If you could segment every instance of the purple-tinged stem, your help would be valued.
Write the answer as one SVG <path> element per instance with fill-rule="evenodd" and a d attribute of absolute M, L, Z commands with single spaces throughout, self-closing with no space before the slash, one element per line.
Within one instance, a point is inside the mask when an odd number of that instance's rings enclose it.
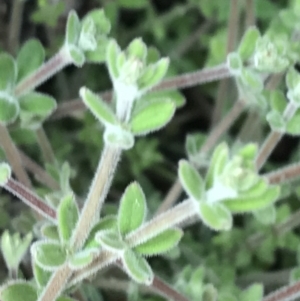
<path fill-rule="evenodd" d="M 291 301 L 297 299 L 300 295 L 300 281 L 298 281 L 290 285 L 284 287 L 276 291 L 271 293 L 262 300 L 263 301 Z"/>

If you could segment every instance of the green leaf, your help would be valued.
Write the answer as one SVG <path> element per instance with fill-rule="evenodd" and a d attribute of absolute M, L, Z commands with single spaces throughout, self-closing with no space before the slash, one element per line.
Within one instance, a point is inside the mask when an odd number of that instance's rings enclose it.
<path fill-rule="evenodd" d="M 122 251 L 126 248 L 126 244 L 125 244 L 117 231 L 101 231 L 97 233 L 95 237 L 96 240 L 103 248 L 112 252 L 124 252 Z"/>
<path fill-rule="evenodd" d="M 173 102 L 169 100 L 156 100 L 158 101 L 153 101 L 144 105 L 140 110 L 133 115 L 130 121 L 130 126 L 131 130 L 134 135 L 145 135 L 151 132 L 157 131 L 166 125 L 172 118 L 175 112 L 175 106 Z"/>
<path fill-rule="evenodd" d="M 6 53 L 1 53 L 0 56 L 0 91 L 12 92 L 14 88 L 16 82 L 17 76 L 17 66 L 12 56 Z M 0 110 L 1 112 L 1 107 Z"/>
<path fill-rule="evenodd" d="M 79 92 L 80 95 L 83 100 L 84 103 L 87 107 L 98 120 L 105 126 L 111 125 L 115 125 L 118 123 L 115 115 L 111 109 L 101 98 L 101 97 L 94 93 L 86 87 L 82 87 Z"/>
<path fill-rule="evenodd" d="M 199 205 L 199 213 L 201 218 L 205 225 L 212 229 L 216 231 L 230 230 L 232 227 L 232 216 L 228 209 L 223 205 L 221 203 L 209 204 L 204 202 L 200 202 Z"/>
<path fill-rule="evenodd" d="M 293 67 L 290 67 L 288 70 L 287 74 L 286 72 L 286 84 L 289 90 L 295 90 L 300 83 L 300 75 L 298 71 Z"/>
<path fill-rule="evenodd" d="M 94 251 L 90 249 L 88 250 L 83 250 L 75 254 L 70 258 L 68 262 L 69 266 L 72 270 L 78 270 L 83 268 L 90 264 L 93 260 Z"/>
<path fill-rule="evenodd" d="M 39 40 L 34 39 L 30 39 L 23 45 L 18 54 L 17 59 L 18 78 L 17 76 L 18 83 L 20 81 L 32 73 L 36 70 L 44 63 L 45 57 L 45 51 L 42 45 Z"/>
<path fill-rule="evenodd" d="M 84 22 L 86 18 L 91 18 L 93 21 L 96 27 L 96 38 L 98 38 L 100 36 L 106 35 L 110 32 L 111 28 L 111 26 L 110 19 L 106 17 L 105 13 L 103 9 L 95 9 L 90 11 L 89 11 L 87 15 L 84 17 L 83 22 Z"/>
<path fill-rule="evenodd" d="M 150 266 L 144 258 L 135 253 L 132 250 L 128 249 L 124 252 L 122 260 L 124 265 L 125 270 L 130 277 L 135 281 L 142 284 L 149 285 L 153 282 L 154 276 Z"/>
<path fill-rule="evenodd" d="M 254 26 L 250 26 L 246 31 L 243 36 L 238 48 L 238 52 L 242 60 L 245 61 L 249 59 L 252 55 L 254 53 L 257 40 L 260 36 L 260 33 L 258 29 Z"/>
<path fill-rule="evenodd" d="M 120 232 L 122 236 L 124 236 L 140 227 L 143 223 L 146 216 L 147 208 L 145 196 L 141 187 L 136 181 L 128 185 L 125 191 L 122 196 L 119 208 L 118 215 L 118 227 Z"/>
<path fill-rule="evenodd" d="M 59 241 L 60 239 L 57 226 L 52 224 L 46 224 L 41 227 L 41 233 L 44 238 L 48 239 L 55 240 Z"/>
<path fill-rule="evenodd" d="M 231 52 L 233 53 L 229 53 L 227 57 L 227 64 L 228 68 L 233 75 L 236 76 L 240 76 L 241 72 L 243 69 L 243 64 L 241 58 L 239 54 L 235 52 Z"/>
<path fill-rule="evenodd" d="M 95 241 L 95 237 L 96 233 L 105 230 L 113 230 L 111 231 L 117 230 L 117 219 L 116 217 L 111 215 L 112 216 L 106 216 L 103 218 L 96 224 L 94 226 L 90 232 L 85 244 L 84 249 L 91 248 L 99 249 L 99 244 Z"/>
<path fill-rule="evenodd" d="M 116 147 L 118 147 L 124 150 L 127 150 L 133 147 L 134 143 L 134 137 L 131 132 L 127 131 L 119 126 L 109 126 L 105 128 L 104 137 L 104 141 L 109 145 Z"/>
<path fill-rule="evenodd" d="M 150 66 L 146 68 L 144 75 L 143 75 L 139 78 L 137 82 L 139 89 L 143 91 L 144 92 L 155 86 L 162 81 L 162 80 L 165 76 L 169 67 L 169 62 L 170 62 L 169 58 L 161 58 L 159 61 Z M 149 68 L 149 67 L 153 70 L 149 73 L 151 73 L 151 76 L 148 75 L 147 68 Z"/>
<path fill-rule="evenodd" d="M 203 291 L 202 300 L 205 301 L 217 301 L 218 299 L 218 292 L 215 287 L 211 284 L 206 284 L 204 287 Z"/>
<path fill-rule="evenodd" d="M 112 39 L 109 42 L 106 49 L 106 61 L 110 76 L 112 80 L 117 79 L 119 76 L 119 69 L 117 64 L 118 60 L 118 59 L 119 54 L 120 56 L 121 50 L 116 41 Z"/>
<path fill-rule="evenodd" d="M 0 165 L 0 186 L 2 186 L 3 187 L 7 182 L 10 178 L 11 176 L 11 170 L 10 166 L 6 163 L 1 162 Z"/>
<path fill-rule="evenodd" d="M 85 18 L 82 23 L 80 35 L 78 44 L 81 49 L 85 51 L 89 51 L 87 50 L 93 51 L 95 50 L 97 46 L 97 42 L 95 38 L 96 30 L 95 24 L 92 18 L 88 17 L 89 18 Z"/>
<path fill-rule="evenodd" d="M 285 109 L 287 105 L 287 100 L 283 92 L 279 90 L 272 90 L 274 91 L 270 91 L 270 103 L 272 110 L 276 111 L 282 114 L 283 114 Z"/>
<path fill-rule="evenodd" d="M 263 80 L 261 74 L 256 72 L 249 68 L 243 68 L 241 72 L 241 81 L 254 92 L 257 93 L 259 93 L 263 91 L 264 85 Z"/>
<path fill-rule="evenodd" d="M 12 269 L 17 270 L 29 247 L 32 240 L 32 235 L 33 234 L 29 233 L 23 238 L 21 238 L 19 233 L 16 233 L 12 235 L 6 230 L 7 231 L 4 231 L 1 237 L 1 250 L 6 264 L 9 270 Z"/>
<path fill-rule="evenodd" d="M 263 298 L 263 288 L 262 284 L 252 284 L 250 287 L 243 291 L 240 297 L 240 301 L 261 301 Z"/>
<path fill-rule="evenodd" d="M 60 237 L 62 242 L 67 242 L 69 241 L 76 226 L 79 216 L 79 211 L 78 206 L 76 202 L 75 197 L 72 192 L 63 198 L 60 203 L 57 212 L 58 228 Z"/>
<path fill-rule="evenodd" d="M 47 271 L 46 271 L 40 267 L 40 266 L 35 263 L 34 262 L 33 267 L 34 278 L 39 287 L 41 288 L 46 286 L 52 274 L 51 272 Z"/>
<path fill-rule="evenodd" d="M 23 280 L 16 280 L 5 285 L 0 288 L 1 301 L 37 301 L 38 297 L 38 294 L 36 290 L 32 285 L 27 282 Z"/>
<path fill-rule="evenodd" d="M 79 48 L 77 46 L 69 45 L 68 48 L 69 54 L 72 60 L 73 64 L 77 67 L 82 67 L 85 62 L 85 56 L 83 51 Z"/>
<path fill-rule="evenodd" d="M 36 263 L 43 269 L 46 271 L 50 271 L 51 272 L 56 270 L 60 267 L 66 262 L 67 258 L 67 253 L 66 251 L 58 242 L 54 241 L 50 241 L 46 240 L 48 241 L 39 241 L 32 244 L 31 249 L 31 254 Z"/>
<path fill-rule="evenodd" d="M 138 59 L 143 62 L 144 62 L 147 56 L 147 47 L 143 41 L 142 38 L 135 38 L 128 46 L 126 50 L 127 53 L 129 57 L 132 57 Z"/>
<path fill-rule="evenodd" d="M 203 181 L 199 173 L 198 172 L 188 161 L 184 160 L 180 160 L 179 163 L 178 175 L 181 183 L 185 191 L 188 195 L 190 197 L 196 200 L 201 201 L 202 201 L 204 194 L 204 186 Z"/>
<path fill-rule="evenodd" d="M 238 213 L 249 212 L 257 210 L 262 209 L 270 205 L 277 200 L 280 194 L 280 187 L 276 186 L 270 186 L 264 193 L 258 196 L 250 197 L 239 197 L 235 199 L 232 199 L 224 200 L 223 203 L 230 211 L 234 213 Z"/>
<path fill-rule="evenodd" d="M 259 222 L 265 225 L 271 225 L 275 223 L 276 219 L 276 210 L 274 205 L 271 205 L 256 211 L 254 211 L 254 215 Z"/>
<path fill-rule="evenodd" d="M 180 229 L 169 229 L 167 230 L 166 230 L 160 234 L 141 244 L 134 248 L 135 251 L 144 256 L 151 256 L 161 254 L 166 252 L 174 248 L 179 242 L 183 235 L 183 231 Z"/>
<path fill-rule="evenodd" d="M 91 51 L 92 50 L 86 51 L 85 50 L 85 55 L 86 61 L 93 63 L 101 63 L 105 62 L 106 54 L 106 49 L 109 41 L 107 37 L 103 36 L 104 37 L 99 37 L 96 42 L 96 46 L 95 50 Z"/>
<path fill-rule="evenodd" d="M 212 155 L 210 162 L 209 168 L 206 175 L 206 186 L 207 188 L 211 188 L 216 177 L 220 175 L 223 172 L 226 165 L 229 159 L 229 151 L 228 147 L 226 143 L 220 143 L 215 149 Z"/>
<path fill-rule="evenodd" d="M 71 10 L 68 15 L 67 23 L 66 28 L 66 35 L 65 33 L 66 38 L 66 42 L 68 46 L 73 45 L 77 45 L 79 39 L 81 27 L 80 21 L 76 12 L 77 11 Z"/>
<path fill-rule="evenodd" d="M 300 267 L 296 267 L 292 269 L 290 273 L 290 277 L 289 278 L 291 283 L 294 283 L 300 280 Z"/>
<path fill-rule="evenodd" d="M 286 127 L 286 131 L 284 131 L 288 134 L 296 136 L 300 135 L 300 109 L 298 109 L 293 117 L 288 121 L 287 120 Z"/>
<path fill-rule="evenodd" d="M 270 111 L 266 116 L 266 120 L 267 120 L 272 130 L 275 131 L 282 133 L 284 133 L 286 130 L 286 122 L 283 118 L 282 114 L 281 114 L 277 111 Z"/>

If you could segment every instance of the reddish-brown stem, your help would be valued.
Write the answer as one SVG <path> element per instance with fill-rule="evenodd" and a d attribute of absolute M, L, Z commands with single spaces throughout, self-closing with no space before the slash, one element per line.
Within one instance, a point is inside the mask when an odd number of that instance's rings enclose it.
<path fill-rule="evenodd" d="M 287 182 L 293 180 L 295 180 L 300 177 L 300 163 L 295 163 L 297 164 L 292 164 L 283 168 L 271 172 L 264 175 L 268 180 L 269 183 L 272 184 L 279 184 Z"/>
<path fill-rule="evenodd" d="M 11 178 L 8 181 L 3 187 L 3 188 L 11 193 L 17 197 L 21 200 L 26 204 L 32 208 L 37 212 L 48 219 L 55 220 L 56 218 L 56 214 L 55 209 L 54 209 L 47 204 L 30 190 L 17 181 Z"/>
<path fill-rule="evenodd" d="M 165 80 L 157 86 L 153 88 L 154 91 L 161 90 L 168 90 L 184 88 L 190 87 L 195 85 L 218 80 L 222 78 L 232 77 L 228 69 L 224 63 L 215 67 L 207 68 L 192 72 L 170 78 Z M 58 106 L 57 110 L 53 113 L 50 119 L 57 119 L 73 113 L 85 110 L 86 108 L 82 101 L 78 99 L 72 100 Z M 112 95 L 112 91 L 108 91 L 99 94 L 103 99 L 108 101 L 111 100 Z"/>
<path fill-rule="evenodd" d="M 284 287 L 274 292 L 273 292 L 264 298 L 263 301 L 291 301 L 297 299 L 300 295 L 300 281 L 298 281 L 290 285 Z"/>

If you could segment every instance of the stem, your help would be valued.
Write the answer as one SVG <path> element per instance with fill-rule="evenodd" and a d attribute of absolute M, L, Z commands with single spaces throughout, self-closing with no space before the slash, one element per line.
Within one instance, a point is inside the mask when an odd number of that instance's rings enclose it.
<path fill-rule="evenodd" d="M 280 184 L 288 182 L 292 180 L 295 180 L 300 177 L 300 163 L 298 162 L 299 163 L 289 165 L 285 167 L 271 172 L 264 175 L 267 179 L 270 184 Z"/>
<path fill-rule="evenodd" d="M 7 159 L 13 170 L 20 182 L 21 182 L 28 187 L 32 187 L 31 182 L 26 172 L 23 167 L 20 156 L 14 143 L 10 136 L 10 135 L 6 127 L 0 124 L 0 138 L 1 144 L 3 148 Z"/>
<path fill-rule="evenodd" d="M 59 190 L 60 186 L 58 182 L 51 177 L 44 169 L 35 162 L 19 149 L 18 151 L 23 164 L 25 168 L 35 176 L 36 180 L 45 185 L 49 188 L 55 191 Z"/>
<path fill-rule="evenodd" d="M 46 163 L 48 163 L 53 164 L 55 161 L 55 156 L 53 151 L 49 140 L 42 126 L 36 130 L 37 141 L 42 151 L 42 153 Z"/>
<path fill-rule="evenodd" d="M 264 298 L 263 301 L 291 301 L 297 299 L 300 295 L 300 281 L 298 281 L 290 285 L 284 287 L 274 292 L 273 292 Z"/>
<path fill-rule="evenodd" d="M 11 178 L 8 181 L 3 187 L 4 189 L 8 191 L 21 200 L 27 205 L 43 216 L 50 220 L 55 221 L 56 217 L 56 213 L 54 209 L 47 204 L 30 190 L 24 186 L 20 183 L 16 181 Z"/>
<path fill-rule="evenodd" d="M 170 209 L 166 212 L 159 215 L 155 217 L 150 221 L 146 223 L 136 230 L 128 234 L 125 239 L 127 243 L 130 247 L 134 247 L 156 236 L 166 230 L 173 227 L 178 225 L 190 218 L 197 216 L 197 204 L 193 201 L 189 199 L 185 201 Z"/>
<path fill-rule="evenodd" d="M 8 49 L 10 53 L 15 54 L 18 49 L 19 45 L 20 32 L 22 21 L 24 5 L 24 1 L 22 0 L 13 0 L 12 12 L 9 24 L 8 41 Z"/>
<path fill-rule="evenodd" d="M 261 168 L 267 160 L 274 149 L 283 136 L 285 134 L 280 132 L 272 130 L 271 132 L 265 141 L 260 150 L 255 161 L 256 166 L 257 170 L 260 170 Z M 294 103 L 290 101 L 287 106 L 284 112 L 283 117 L 284 121 L 289 121 L 294 115 L 298 108 L 298 107 L 294 105 Z"/>
<path fill-rule="evenodd" d="M 226 50 L 226 56 L 235 49 L 235 45 L 236 43 L 239 25 L 239 0 L 230 0 L 230 12 L 228 24 L 228 32 Z M 220 82 L 217 95 L 216 104 L 212 116 L 212 126 L 215 126 L 221 118 L 224 110 L 225 98 L 223 96 L 228 95 L 228 84 L 230 83 L 225 79 Z"/>
<path fill-rule="evenodd" d="M 21 96 L 34 89 L 46 81 L 51 77 L 55 75 L 55 74 L 66 66 L 72 63 L 71 59 L 66 48 L 67 47 L 62 47 L 55 55 L 41 66 L 34 72 L 25 78 L 16 86 L 15 90 L 15 94 L 17 97 Z"/>
<path fill-rule="evenodd" d="M 83 244 L 89 233 L 89 231 L 97 221 L 103 204 L 106 197 L 112 181 L 114 173 L 116 169 L 121 153 L 121 149 L 109 146 L 106 145 L 106 143 L 96 172 L 86 201 L 82 210 L 78 223 L 75 228 L 74 235 L 71 240 L 71 244 L 76 248 L 74 249 L 79 249 Z"/>
<path fill-rule="evenodd" d="M 249 27 L 255 25 L 255 1 L 253 0 L 246 0 L 246 14 L 245 25 L 247 29 Z"/>
<path fill-rule="evenodd" d="M 212 130 L 207 139 L 199 151 L 201 153 L 206 153 L 215 146 L 219 139 L 229 128 L 234 122 L 238 118 L 245 108 L 245 104 L 242 100 L 238 100 L 234 105 L 230 111 L 213 130 Z M 158 209 L 156 214 L 159 214 L 172 207 L 179 197 L 182 191 L 182 187 L 178 178 L 175 182 L 171 187 L 166 197 Z"/>
<path fill-rule="evenodd" d="M 225 63 L 211 68 L 206 68 L 196 71 L 173 77 L 165 80 L 152 89 L 155 91 L 162 90 L 167 90 L 180 89 L 189 87 L 193 86 L 197 84 L 203 84 L 209 82 L 215 81 L 223 78 L 232 77 Z M 86 107 L 81 100 L 77 99 L 76 100 L 72 100 L 58 106 L 57 110 L 53 113 L 50 119 L 56 119 L 61 118 L 67 115 L 74 113 L 74 111 L 85 111 Z M 99 94 L 104 100 L 110 101 L 112 97 L 112 91 L 107 91 Z"/>
<path fill-rule="evenodd" d="M 38 301 L 55 301 L 56 299 L 61 293 L 67 282 L 71 276 L 73 271 L 69 268 L 68 264 L 66 263 L 63 267 L 54 272 L 47 285 L 43 291 L 42 292 L 38 299 Z"/>

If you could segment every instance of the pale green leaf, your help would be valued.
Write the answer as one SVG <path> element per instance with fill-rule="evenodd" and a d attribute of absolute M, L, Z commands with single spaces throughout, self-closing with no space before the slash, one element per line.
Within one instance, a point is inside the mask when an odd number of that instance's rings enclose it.
<path fill-rule="evenodd" d="M 167 230 L 166 230 L 160 234 L 141 244 L 134 248 L 135 251 L 144 256 L 148 256 L 157 255 L 164 253 L 174 248 L 179 242 L 183 235 L 183 231 L 180 229 L 169 229 Z"/>
<path fill-rule="evenodd" d="M 165 100 L 160 100 L 154 101 L 147 103 L 136 112 L 135 112 L 130 121 L 130 128 L 133 134 L 138 136 L 139 135 L 145 135 L 151 132 L 157 131 L 166 125 L 172 118 L 175 112 L 176 107 L 172 101 L 167 99 Z"/>
<path fill-rule="evenodd" d="M 126 246 L 126 244 L 125 244 L 117 231 L 101 231 L 97 233 L 95 237 L 96 240 L 103 248 L 112 252 L 122 252 Z"/>
<path fill-rule="evenodd" d="M 45 52 L 44 48 L 39 40 L 34 39 L 30 39 L 23 45 L 19 52 L 17 57 L 18 77 L 18 82 L 20 81 L 32 73 L 36 70 L 44 63 L 45 57 Z"/>
<path fill-rule="evenodd" d="M 32 285 L 25 281 L 21 280 L 16 280 L 5 285 L 0 288 L 1 301 L 37 301 L 38 295 L 38 294 L 36 290 Z"/>
<path fill-rule="evenodd" d="M 242 38 L 238 48 L 238 52 L 242 60 L 245 61 L 249 59 L 251 57 L 255 50 L 256 44 L 257 39 L 260 37 L 260 33 L 258 29 L 254 26 L 249 26 L 251 27 L 248 27 Z"/>
<path fill-rule="evenodd" d="M 41 227 L 41 233 L 44 238 L 48 239 L 55 240 L 59 241 L 60 239 L 57 226 L 53 224 L 46 224 Z"/>
<path fill-rule="evenodd" d="M 68 48 L 69 54 L 72 60 L 73 64 L 77 67 L 82 67 L 85 61 L 85 56 L 83 51 L 79 48 L 77 46 L 69 45 Z"/>
<path fill-rule="evenodd" d="M 11 170 L 10 166 L 6 163 L 1 162 L 0 165 L 0 186 L 2 186 L 3 187 L 7 182 L 10 178 L 11 176 Z"/>
<path fill-rule="evenodd" d="M 232 52 L 228 54 L 227 59 L 227 64 L 228 68 L 233 75 L 238 76 L 241 74 L 243 68 L 243 64 L 241 58 L 239 54 L 235 52 Z"/>
<path fill-rule="evenodd" d="M 57 212 L 58 228 L 60 237 L 62 242 L 66 242 L 69 241 L 76 226 L 79 216 L 79 211 L 78 206 L 76 202 L 75 197 L 72 192 L 63 198 L 60 203 Z"/>
<path fill-rule="evenodd" d="M 93 260 L 94 254 L 93 250 L 89 249 L 91 250 L 83 250 L 77 253 L 76 253 L 70 258 L 68 262 L 69 266 L 72 270 L 78 270 L 83 268 L 90 264 Z"/>
<path fill-rule="evenodd" d="M 144 258 L 135 253 L 132 250 L 128 249 L 124 252 L 122 259 L 124 266 L 125 270 L 130 277 L 135 281 L 142 284 L 149 285 L 153 282 L 154 276 L 150 266 Z"/>
<path fill-rule="evenodd" d="M 8 95 L 0 94 L 0 123 L 5 126 L 15 121 L 18 116 L 20 110 L 19 108 L 19 104 L 16 99 Z"/>
<path fill-rule="evenodd" d="M 262 284 L 252 284 L 252 285 L 242 292 L 241 296 L 240 297 L 240 301 L 261 301 L 263 298 L 263 288 Z"/>
<path fill-rule="evenodd" d="M 15 85 L 17 77 L 17 66 L 15 61 L 13 57 L 10 55 L 6 53 L 1 53 L 0 56 L 0 91 L 12 92 L 13 89 Z M 1 112 L 1 107 L 0 110 Z"/>
<path fill-rule="evenodd" d="M 34 278 L 38 286 L 41 288 L 46 286 L 52 274 L 52 273 L 41 268 L 38 264 L 34 263 L 33 266 L 33 268 Z"/>
<path fill-rule="evenodd" d="M 146 216 L 147 210 L 146 200 L 142 189 L 137 182 L 133 182 L 128 186 L 122 196 L 119 208 L 118 215 L 118 226 L 120 233 L 124 236 L 140 227 L 144 221 Z"/>
<path fill-rule="evenodd" d="M 119 75 L 119 69 L 117 65 L 117 59 L 119 55 L 121 52 L 121 50 L 116 41 L 112 39 L 109 42 L 106 49 L 106 62 L 109 72 L 110 76 L 112 80 L 117 79 Z"/>
<path fill-rule="evenodd" d="M 94 93 L 90 90 L 88 88 L 82 87 L 79 92 L 80 95 L 84 103 L 87 107 L 92 113 L 102 124 L 106 126 L 110 124 L 112 125 L 116 125 L 117 123 L 117 119 L 114 113 L 110 107 L 96 94 Z"/>
<path fill-rule="evenodd" d="M 225 206 L 220 203 L 210 204 L 204 202 L 200 202 L 199 205 L 199 212 L 201 219 L 204 223 L 207 226 L 212 229 L 216 231 L 230 230 L 232 227 L 232 216 L 230 212 Z"/>
<path fill-rule="evenodd" d="M 69 13 L 67 21 L 66 30 L 66 35 L 65 33 L 66 38 L 66 42 L 68 46 L 71 45 L 77 45 L 80 34 L 81 26 L 80 21 L 76 12 L 77 11 L 71 10 Z"/>
<path fill-rule="evenodd" d="M 133 147 L 134 143 L 134 137 L 131 132 L 128 131 L 124 129 L 119 126 L 109 126 L 105 129 L 104 136 L 104 141 L 109 145 L 116 147 L 118 147 L 124 150 L 127 150 Z"/>

